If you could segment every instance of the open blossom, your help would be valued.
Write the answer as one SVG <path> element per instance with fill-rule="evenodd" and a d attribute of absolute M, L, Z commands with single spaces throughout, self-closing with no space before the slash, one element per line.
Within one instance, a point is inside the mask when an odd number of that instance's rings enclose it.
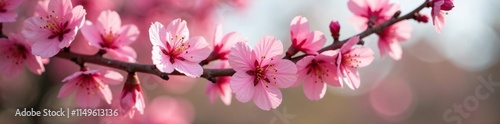
<path fill-rule="evenodd" d="M 80 29 L 84 22 L 86 13 L 82 6 L 77 6 L 73 8 L 71 0 L 50 0 L 47 6 L 43 1 L 39 1 L 37 8 L 36 16 L 29 18 L 24 22 L 24 26 L 22 32 L 25 37 L 30 44 L 32 44 L 32 53 L 41 57 L 46 58 L 51 57 L 58 53 L 61 49 L 67 47 L 71 44 L 75 37 L 79 29 Z"/>
<path fill-rule="evenodd" d="M 16 21 L 16 19 L 18 15 L 15 11 L 12 11 L 16 8 L 21 4 L 23 0 L 1 0 L 0 3 L 0 23 L 3 22 L 12 22 Z"/>
<path fill-rule="evenodd" d="M 296 65 L 298 70 L 297 74 L 298 78 L 297 83 L 303 82 L 303 90 L 307 98 L 311 100 L 320 100 L 324 96 L 326 92 L 327 84 L 334 86 L 338 86 L 336 87 L 343 85 L 338 82 L 336 71 L 337 70 L 333 56 L 335 52 L 331 51 L 327 51 L 315 56 L 311 55 L 305 57 L 298 61 Z"/>
<path fill-rule="evenodd" d="M 31 46 L 27 43 L 22 35 L 15 34 L 11 34 L 6 38 L 0 38 L 0 73 L 9 77 L 13 76 L 17 76 L 22 70 L 24 65 L 28 67 L 29 70 L 36 74 L 40 75 L 45 69 L 42 63 L 42 58 L 38 56 L 31 55 Z"/>
<path fill-rule="evenodd" d="M 184 20 L 179 19 L 175 19 L 165 28 L 161 23 L 157 22 L 153 23 L 150 28 L 149 31 L 150 40 L 153 45 L 152 56 L 153 62 L 156 66 L 161 72 L 170 73 L 175 69 L 189 77 L 199 77 L 203 72 L 203 68 L 198 64 L 203 60 L 207 58 L 211 52 L 209 45 L 203 37 L 197 37 L 189 38 L 189 31 Z"/>
<path fill-rule="evenodd" d="M 365 30 L 369 25 L 375 26 L 380 24 L 390 19 L 393 15 L 396 12 L 400 9 L 399 6 L 388 2 L 390 1 L 388 0 L 349 0 L 348 3 L 348 7 L 350 11 L 354 13 L 354 17 L 351 17 L 350 22 L 354 24 L 356 26 L 361 30 Z"/>
<path fill-rule="evenodd" d="M 363 67 L 368 65 L 372 62 L 374 58 L 373 56 L 373 52 L 370 48 L 366 47 L 353 47 L 355 44 L 359 42 L 359 36 L 355 36 L 347 41 L 340 49 L 339 51 L 335 51 L 333 58 L 335 58 L 337 70 L 337 73 L 340 85 L 343 86 L 343 83 L 347 84 L 348 87 L 354 90 L 355 89 L 359 88 L 360 84 L 360 79 L 359 74 L 357 70 L 358 67 Z"/>
<path fill-rule="evenodd" d="M 143 92 L 141 88 L 139 80 L 136 74 L 129 74 L 125 83 L 121 94 L 121 98 L 120 102 L 121 108 L 125 114 L 124 115 L 130 117 L 128 118 L 133 118 L 136 111 L 137 111 L 142 115 L 144 112 L 145 105 Z"/>
<path fill-rule="evenodd" d="M 432 8 L 431 12 L 431 16 L 433 20 L 433 23 L 437 32 L 441 32 L 443 30 L 441 29 L 445 22 L 444 15 L 444 11 L 449 11 L 453 8 L 454 8 L 453 0 L 432 0 L 430 4 L 431 4 Z"/>
<path fill-rule="evenodd" d="M 402 49 L 399 42 L 405 41 L 409 39 L 411 37 L 411 33 L 412 29 L 410 23 L 409 25 L 406 21 L 402 21 L 392 25 L 386 28 L 381 32 L 377 33 L 379 37 L 378 45 L 380 52 L 380 53 L 383 58 L 385 54 L 389 54 L 394 60 L 398 60 L 401 59 L 402 53 Z"/>
<path fill-rule="evenodd" d="M 112 94 L 108 84 L 112 84 L 113 85 L 121 83 L 123 80 L 123 76 L 117 72 L 104 70 L 100 69 L 93 70 L 89 70 L 85 67 L 80 71 L 76 72 L 62 80 L 62 82 L 67 82 L 61 88 L 58 95 L 58 98 L 62 98 L 67 96 L 75 91 L 76 93 L 76 98 L 78 106 L 88 108 L 96 108 L 99 104 L 101 99 L 105 100 L 106 103 L 111 104 Z"/>
<path fill-rule="evenodd" d="M 290 31 L 292 42 L 291 48 L 287 51 L 287 55 L 293 55 L 297 53 L 299 51 L 301 51 L 307 54 L 318 54 L 317 51 L 322 48 L 326 41 L 325 37 L 323 33 L 319 31 L 314 31 L 310 32 L 308 20 L 304 17 L 300 16 L 296 16 L 292 21 L 290 25 Z"/>
<path fill-rule="evenodd" d="M 235 32 L 231 32 L 224 35 L 223 36 L 222 26 L 220 25 L 219 24 L 216 28 L 216 29 L 213 40 L 213 52 L 214 60 L 216 59 L 227 60 L 228 55 L 231 48 L 232 47 L 238 42 L 245 42 L 245 39 L 239 34 Z"/>
<path fill-rule="evenodd" d="M 98 48 L 104 50 L 116 59 L 131 62 L 135 62 L 137 55 L 134 49 L 128 45 L 135 41 L 139 35 L 139 31 L 136 25 L 130 24 L 122 26 L 120 17 L 117 12 L 108 10 L 104 11 L 99 15 L 95 24 L 87 20 L 85 24 L 81 29 L 84 37 L 88 40 L 90 45 Z"/>
<path fill-rule="evenodd" d="M 218 96 L 219 96 L 222 102 L 226 105 L 230 105 L 231 103 L 232 95 L 231 93 L 232 91 L 230 87 L 230 81 L 231 77 L 229 76 L 220 76 L 216 78 L 216 82 L 210 83 L 207 84 L 206 89 L 206 93 L 209 97 L 210 102 L 213 103 L 214 103 L 217 97 Z M 212 65 L 212 66 L 217 69 L 226 69 L 231 68 L 227 60 L 223 60 L 221 61 L 215 61 L 218 62 Z"/>
<path fill-rule="evenodd" d="M 264 110 L 276 109 L 280 104 L 282 100 L 282 95 L 279 88 L 286 88 L 292 86 L 297 79 L 296 75 L 297 69 L 294 63 L 288 60 L 282 60 L 283 43 L 271 36 L 267 36 L 263 38 L 261 38 L 253 50 L 246 42 L 239 42 L 231 49 L 228 60 L 230 65 L 236 72 L 232 77 L 230 83 L 231 90 L 236 94 L 236 98 L 241 102 L 247 102 L 253 99 L 254 103 L 260 108 Z"/>

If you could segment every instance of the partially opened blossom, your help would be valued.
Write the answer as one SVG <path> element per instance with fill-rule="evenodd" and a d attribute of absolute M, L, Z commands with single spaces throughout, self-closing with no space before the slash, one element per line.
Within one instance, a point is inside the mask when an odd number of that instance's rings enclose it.
<path fill-rule="evenodd" d="M 123 80 L 123 76 L 117 72 L 100 69 L 93 70 L 89 70 L 85 67 L 78 71 L 62 80 L 62 82 L 67 82 L 61 88 L 58 95 L 58 98 L 62 98 L 67 96 L 73 92 L 76 92 L 76 98 L 78 106 L 86 108 L 96 108 L 99 104 L 102 98 L 107 104 L 111 104 L 112 98 L 112 94 L 110 89 L 109 84 L 115 85 L 121 83 Z"/>
<path fill-rule="evenodd" d="M 198 64 L 203 60 L 207 58 L 211 52 L 209 45 L 203 37 L 197 37 L 189 38 L 189 31 L 184 20 L 179 19 L 175 19 L 165 28 L 161 23 L 157 22 L 152 24 L 149 30 L 149 35 L 151 43 L 153 44 L 152 57 L 153 62 L 155 65 L 161 72 L 170 73 L 174 71 L 174 69 L 184 74 L 189 77 L 199 77 L 203 72 L 203 68 Z"/>
<path fill-rule="evenodd" d="M 445 11 L 449 11 L 453 9 L 451 8 L 454 8 L 453 0 L 432 0 L 430 4 L 432 6 L 431 15 L 431 16 L 433 20 L 433 25 L 434 25 L 437 32 L 441 32 L 443 30 L 441 29 L 445 22 L 444 15 Z"/>
<path fill-rule="evenodd" d="M 42 58 L 38 56 L 33 55 L 31 52 L 31 46 L 27 43 L 22 35 L 15 34 L 11 34 L 6 38 L 0 38 L 0 73 L 9 77 L 16 76 L 22 71 L 24 66 L 27 66 L 30 71 L 38 75 L 45 71 L 45 69 L 42 63 Z"/>
<path fill-rule="evenodd" d="M 298 70 L 297 74 L 298 76 L 297 84 L 303 82 L 303 90 L 307 98 L 314 101 L 319 100 L 324 96 L 326 92 L 327 84 L 337 87 L 343 85 L 338 81 L 336 71 L 337 70 L 333 56 L 335 52 L 329 51 L 328 52 L 324 52 L 318 55 L 314 56 L 313 55 L 307 56 L 298 61 L 296 65 Z"/>
<path fill-rule="evenodd" d="M 380 52 L 381 56 L 384 57 L 386 53 L 390 55 L 394 60 L 398 60 L 401 59 L 402 54 L 402 50 L 401 46 L 399 42 L 402 42 L 407 40 L 411 37 L 411 33 L 412 29 L 410 23 L 409 25 L 406 21 L 402 21 L 392 25 L 386 28 L 382 31 L 377 33 L 379 37 L 378 45 Z"/>
<path fill-rule="evenodd" d="M 73 8 L 71 0 L 50 0 L 47 6 L 43 1 L 39 1 L 37 8 L 36 16 L 29 18 L 24 21 L 24 26 L 22 32 L 28 42 L 32 43 L 32 53 L 41 57 L 46 58 L 51 57 L 55 55 L 63 48 L 67 47 L 71 44 L 75 37 L 79 29 L 80 29 L 84 22 L 86 13 L 82 6 L 79 5 Z"/>
<path fill-rule="evenodd" d="M 101 12 L 97 19 L 97 22 L 93 24 L 92 22 L 88 21 L 84 25 L 81 30 L 84 37 L 86 38 L 90 45 L 106 51 L 108 53 L 113 57 L 118 60 L 126 61 L 131 62 L 135 62 L 137 55 L 134 49 L 128 45 L 137 39 L 139 35 L 139 31 L 136 25 L 130 24 L 122 26 L 120 17 L 117 12 L 108 10 Z"/>
<path fill-rule="evenodd" d="M 287 56 L 288 54 L 290 56 L 295 54 L 299 51 L 301 51 L 307 54 L 318 54 L 317 51 L 323 47 L 326 41 L 325 37 L 323 33 L 319 31 L 314 31 L 310 32 L 308 20 L 304 17 L 300 16 L 296 16 L 292 21 L 290 25 L 290 32 L 291 36 L 292 44 L 290 48 L 287 52 Z"/>
<path fill-rule="evenodd" d="M 22 0 L 1 0 L 0 3 L 0 23 L 3 22 L 12 22 L 16 21 L 16 19 L 18 15 L 15 11 L 12 11 L 16 8 L 24 1 Z"/>
<path fill-rule="evenodd" d="M 218 96 L 221 100 L 225 105 L 230 105 L 231 103 L 232 95 L 231 93 L 232 91 L 230 87 L 230 83 L 231 77 L 229 76 L 220 76 L 216 78 L 216 82 L 212 82 L 207 84 L 206 89 L 206 93 L 209 97 L 210 102 L 213 103 L 214 103 Z M 208 66 L 212 66 L 208 68 L 223 69 L 231 68 L 227 60 L 222 60 L 224 61 L 218 61 L 214 62 L 214 64 Z"/>
<path fill-rule="evenodd" d="M 399 6 L 388 2 L 390 1 L 388 0 L 349 0 L 348 3 L 348 7 L 350 11 L 354 13 L 354 17 L 351 17 L 350 22 L 355 25 L 358 29 L 363 30 L 365 30 L 369 25 L 374 26 L 376 26 L 390 19 L 394 14 L 396 12 L 400 9 Z"/>
<path fill-rule="evenodd" d="M 343 82 L 344 83 L 350 88 L 354 90 L 360 87 L 360 79 L 359 74 L 357 70 L 358 67 L 363 67 L 368 65 L 374 60 L 373 53 L 374 55 L 373 50 L 367 47 L 352 47 L 360 41 L 359 36 L 355 36 L 348 40 L 340 49 L 340 50 L 334 52 L 335 63 L 337 68 L 336 70 L 340 85 L 343 86 Z"/>
<path fill-rule="evenodd" d="M 238 42 L 245 42 L 246 40 L 239 34 L 235 32 L 231 32 L 224 35 L 222 30 L 222 26 L 220 25 L 219 24 L 216 28 L 216 30 L 213 39 L 213 52 L 212 56 L 215 56 L 211 59 L 215 60 L 216 59 L 227 60 L 228 55 L 231 48 L 232 47 Z"/>
<path fill-rule="evenodd" d="M 133 118 L 136 111 L 137 111 L 142 115 L 143 115 L 145 106 L 144 97 L 143 91 L 142 91 L 139 80 L 136 74 L 129 74 L 123 88 L 121 95 L 120 105 L 123 113 L 124 113 L 124 115 L 130 118 Z"/>
<path fill-rule="evenodd" d="M 297 79 L 296 75 L 297 69 L 294 63 L 288 60 L 282 60 L 283 43 L 271 36 L 266 36 L 258 41 L 254 49 L 253 49 L 245 42 L 238 42 L 231 50 L 228 58 L 230 66 L 237 72 L 231 77 L 230 86 L 232 90 L 236 95 L 236 99 L 242 102 L 247 102 L 253 99 L 254 103 L 260 108 L 264 110 L 276 109 L 281 103 L 282 99 L 282 95 L 279 88 L 286 88 L 292 86 Z"/>

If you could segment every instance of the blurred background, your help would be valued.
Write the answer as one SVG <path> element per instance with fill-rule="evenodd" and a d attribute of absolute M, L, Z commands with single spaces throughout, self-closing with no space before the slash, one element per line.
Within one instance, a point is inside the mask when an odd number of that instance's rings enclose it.
<path fill-rule="evenodd" d="M 205 91 L 208 80 L 172 76 L 171 80 L 165 81 L 153 75 L 138 74 L 145 92 L 146 104 L 145 115 L 137 115 L 132 119 L 113 117 L 14 117 L 15 110 L 25 108 L 39 110 L 46 109 L 77 108 L 74 95 L 61 99 L 57 98 L 57 94 L 62 84 L 62 79 L 78 70 L 78 66 L 67 60 L 52 58 L 41 76 L 35 75 L 25 69 L 24 73 L 16 77 L 0 76 L 0 124 L 23 124 L 38 123 L 42 124 L 69 123 L 85 124 L 90 123 L 201 123 L 205 124 L 214 123 L 304 124 L 318 123 L 365 124 L 424 124 L 454 123 L 477 124 L 498 124 L 500 112 L 500 87 L 500 71 L 499 59 L 500 51 L 500 16 L 496 16 L 500 10 L 498 1 L 484 0 L 455 0 L 455 8 L 446 15 L 446 22 L 441 33 L 437 33 L 431 23 L 424 24 L 410 21 L 413 27 L 412 37 L 407 41 L 402 43 L 403 49 L 403 56 L 401 60 L 395 61 L 388 57 L 380 58 L 376 44 L 377 36 L 373 35 L 364 39 L 365 45 L 375 50 L 376 59 L 371 65 L 360 69 L 361 85 L 359 90 L 344 89 L 329 87 L 324 98 L 319 101 L 309 101 L 304 95 L 301 87 L 282 89 L 283 101 L 277 109 L 265 112 L 251 102 L 241 103 L 233 98 L 231 105 L 226 107 L 219 99 L 214 104 L 210 104 Z M 118 11 L 122 19 L 122 24 L 136 24 L 141 32 L 139 39 L 131 45 L 138 53 L 138 62 L 151 64 L 151 46 L 147 32 L 151 22 L 158 21 L 165 24 L 176 18 L 181 18 L 187 21 L 191 36 L 203 36 L 210 42 L 217 24 L 222 24 L 225 33 L 235 31 L 246 37 L 252 46 L 263 36 L 272 35 L 282 40 L 286 49 L 290 44 L 289 25 L 294 16 L 301 15 L 309 20 L 311 30 L 321 30 L 327 37 L 327 44 L 332 43 L 328 26 L 330 21 L 334 19 L 342 23 L 341 40 L 361 32 L 348 22 L 352 14 L 347 7 L 347 0 L 179 0 L 73 0 L 73 5 L 83 5 L 87 12 L 87 20 L 95 21 L 100 12 L 108 9 Z M 24 0 L 23 4 L 16 10 L 19 14 L 16 22 L 3 24 L 5 33 L 15 33 L 21 31 L 23 21 L 33 15 L 33 8 L 38 0 Z M 72 46 L 72 51 L 87 54 L 94 54 L 98 49 L 90 47 L 80 33 Z M 405 14 L 420 5 L 424 0 L 392 0 L 391 2 L 400 4 L 402 13 Z M 119 97 L 123 84 L 111 86 L 115 98 Z M 101 104 L 99 108 L 110 108 L 119 104 Z M 490 95 L 480 98 L 476 97 L 478 93 Z M 430 9 L 425 9 L 421 12 L 430 15 Z M 90 64 L 91 68 L 101 67 Z M 124 75 L 124 71 L 116 70 Z"/>

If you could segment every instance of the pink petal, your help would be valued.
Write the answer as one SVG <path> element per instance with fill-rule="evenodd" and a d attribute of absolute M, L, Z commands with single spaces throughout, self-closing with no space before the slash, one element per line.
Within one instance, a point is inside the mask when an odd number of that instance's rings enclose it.
<path fill-rule="evenodd" d="M 401 59 L 402 53 L 402 49 L 399 43 L 400 42 L 396 42 L 394 41 L 390 43 L 389 44 L 389 49 L 390 49 L 388 54 L 395 60 L 397 60 Z"/>
<path fill-rule="evenodd" d="M 411 37 L 412 29 L 411 25 L 406 21 L 402 21 L 402 22 L 397 23 L 392 26 L 395 26 L 397 28 L 396 31 L 396 36 L 395 38 L 399 41 L 405 41 L 409 39 Z"/>
<path fill-rule="evenodd" d="M 365 0 L 349 0 L 348 2 L 348 6 L 349 10 L 355 14 L 355 15 L 366 16 L 368 15 L 369 7 L 368 2 Z"/>
<path fill-rule="evenodd" d="M 69 27 L 77 27 L 75 32 L 80 28 L 81 28 L 85 21 L 85 15 L 87 14 L 85 8 L 84 10 L 83 6 L 79 5 L 74 7 L 71 13 L 72 13 L 72 18 L 71 16 L 70 22 L 68 26 Z"/>
<path fill-rule="evenodd" d="M 102 48 L 100 44 L 101 43 L 103 42 L 101 36 L 101 35 L 95 26 L 95 25 L 91 24 L 93 23 L 89 21 L 86 21 L 84 25 L 82 27 L 81 32 L 85 39 L 87 40 L 89 45 L 99 48 Z"/>
<path fill-rule="evenodd" d="M 181 73 L 185 74 L 186 76 L 196 78 L 196 77 L 200 77 L 203 73 L 203 68 L 197 63 L 199 62 L 192 62 L 177 60 L 174 61 L 176 62 L 172 64 L 175 69 Z"/>
<path fill-rule="evenodd" d="M 309 100 L 316 101 L 322 99 L 326 92 L 326 83 L 320 82 L 315 82 L 309 81 L 305 83 L 304 83 L 303 87 L 304 93 Z"/>
<path fill-rule="evenodd" d="M 24 0 L 4 0 L 3 2 L 4 2 L 9 4 L 5 4 L 3 7 L 3 9 L 10 10 L 12 10 L 18 7 L 23 1 Z"/>
<path fill-rule="evenodd" d="M 347 68 L 343 67 L 339 73 L 341 74 L 339 78 L 340 79 L 342 83 L 346 83 L 348 87 L 352 89 L 353 90 L 359 88 L 360 82 L 359 75 L 358 71 L 354 68 Z"/>
<path fill-rule="evenodd" d="M 102 85 L 100 85 L 102 86 L 97 89 L 100 90 L 96 92 L 100 97 L 104 99 L 106 103 L 111 104 L 112 98 L 112 93 L 108 85 L 106 84 Z M 94 95 L 96 95 L 95 93 Z"/>
<path fill-rule="evenodd" d="M 140 31 L 136 25 L 129 24 L 127 25 L 122 26 L 119 32 L 121 32 L 119 38 L 121 42 L 118 43 L 121 45 L 128 45 L 135 41 L 136 41 L 139 36 Z"/>
<path fill-rule="evenodd" d="M 42 39 L 38 40 L 40 41 L 35 42 L 32 46 L 32 53 L 35 55 L 39 56 L 43 58 L 47 58 L 52 57 L 57 54 L 60 50 L 61 49 L 58 45 L 58 42 L 54 42 L 54 40 Z"/>
<path fill-rule="evenodd" d="M 355 54 L 360 56 L 354 58 L 360 62 L 358 63 L 357 63 L 359 67 L 363 67 L 369 65 L 374 59 L 373 53 L 374 55 L 374 53 L 372 49 L 368 47 L 359 47 L 351 50 L 348 54 Z M 395 42 L 396 44 L 398 43 L 396 42 Z M 399 44 L 398 45 L 399 47 Z"/>
<path fill-rule="evenodd" d="M 128 62 L 132 62 L 132 63 L 136 62 L 136 59 L 137 55 L 134 49 L 129 46 L 124 46 L 117 49 L 106 49 L 107 53 L 111 54 L 115 59 Z"/>
<path fill-rule="evenodd" d="M 144 114 L 144 110 L 145 106 L 144 97 L 142 92 L 137 92 L 136 97 L 136 101 L 135 106 L 137 110 L 142 115 Z"/>
<path fill-rule="evenodd" d="M 17 16 L 18 16 L 16 12 L 12 11 L 8 11 L 0 13 L 0 22 L 12 22 L 16 21 Z"/>
<path fill-rule="evenodd" d="M 297 16 L 293 18 L 291 23 L 290 26 L 290 31 L 292 39 L 294 38 L 297 39 L 297 42 L 302 42 L 302 40 L 306 38 L 309 32 L 309 24 L 307 18 L 301 16 Z M 299 44 L 301 43 L 296 43 Z"/>
<path fill-rule="evenodd" d="M 255 61 L 255 57 L 253 55 L 252 50 L 249 45 L 245 42 L 238 42 L 231 50 L 228 57 L 229 63 L 231 67 L 233 67 L 234 70 L 239 71 L 245 71 L 252 70 L 254 67 L 253 62 Z"/>
<path fill-rule="evenodd" d="M 214 103 L 216 99 L 218 94 L 217 87 L 218 87 L 217 84 L 211 83 L 207 83 L 206 89 L 205 91 L 207 92 L 204 92 L 208 95 L 209 99 L 209 101 L 212 105 Z"/>
<path fill-rule="evenodd" d="M 99 104 L 101 99 L 100 98 L 97 94 L 88 94 L 87 90 L 83 89 L 78 89 L 76 95 L 77 105 L 83 108 L 96 108 Z"/>
<path fill-rule="evenodd" d="M 307 80 L 305 79 L 308 77 L 307 73 L 308 69 L 307 67 L 312 61 L 315 57 L 311 55 L 309 56 L 307 56 L 303 58 L 296 63 L 297 71 L 298 69 L 297 73 L 298 79 L 297 77 L 296 83 L 292 86 L 297 86 L 301 83 Z"/>
<path fill-rule="evenodd" d="M 254 95 L 255 90 L 253 84 L 254 77 L 253 77 L 249 75 L 245 72 L 241 71 L 237 71 L 231 78 L 230 86 L 232 90 L 232 92 L 236 94 L 236 96 L 235 96 L 238 101 L 245 103 L 251 100 Z M 261 84 L 263 83 L 258 83 Z"/>
<path fill-rule="evenodd" d="M 37 6 L 36 4 L 34 16 L 40 17 L 44 17 L 48 15 L 48 5 L 50 1 L 48 0 L 40 0 L 39 2 L 38 0 Z"/>
<path fill-rule="evenodd" d="M 260 83 L 258 83 L 256 87 L 255 85 L 255 92 L 253 98 L 254 102 L 260 109 L 269 111 L 271 108 L 274 109 L 275 109 L 281 104 L 282 100 L 282 96 L 281 92 L 278 87 L 273 86 L 275 85 L 270 85 L 264 86 L 264 83 L 262 82 Z"/>
<path fill-rule="evenodd" d="M 222 46 L 222 49 L 221 47 L 220 52 L 228 52 L 230 51 L 232 47 L 234 47 L 236 43 L 241 42 L 245 42 L 244 38 L 238 33 L 234 32 L 232 32 L 227 34 L 222 38 L 221 42 Z"/>
<path fill-rule="evenodd" d="M 68 82 L 63 85 L 60 90 L 57 97 L 59 98 L 63 98 L 66 97 L 75 91 L 78 86 L 74 80 L 72 80 Z"/>
<path fill-rule="evenodd" d="M 48 4 L 49 13 L 52 13 L 52 10 L 54 14 L 60 16 L 66 15 L 67 13 L 71 13 L 71 9 L 73 8 L 71 0 L 50 0 Z"/>
<path fill-rule="evenodd" d="M 173 35 L 174 39 L 174 42 L 178 42 L 181 37 L 189 38 L 189 30 L 187 26 L 186 21 L 183 20 L 178 18 L 170 22 L 166 29 L 169 33 Z M 178 39 L 174 37 L 177 36 L 178 36 Z"/>
<path fill-rule="evenodd" d="M 368 25 L 368 20 L 369 22 L 368 18 L 367 18 L 360 16 L 353 16 L 349 18 L 349 22 L 356 27 L 356 29 L 360 30 L 364 30 L 367 29 Z"/>
<path fill-rule="evenodd" d="M 296 76 L 297 70 L 296 65 L 292 62 L 289 60 L 281 60 L 281 61 L 269 69 L 266 75 L 271 81 L 272 82 L 276 82 L 276 85 L 280 88 L 287 88 L 291 86 L 295 83 L 297 79 L 297 74 Z"/>
<path fill-rule="evenodd" d="M 221 100 L 225 105 L 229 106 L 231 103 L 232 95 L 231 91 L 230 84 L 229 82 L 220 82 L 221 84 L 220 89 L 221 87 L 220 91 L 223 92 L 219 95 L 221 99 Z M 229 79 L 226 80 L 230 81 L 230 78 L 230 77 L 221 77 L 224 78 L 229 78 Z"/>
<path fill-rule="evenodd" d="M 358 43 L 360 39 L 359 36 L 355 36 L 351 38 L 341 47 L 341 50 L 340 48 L 341 53 L 345 53 L 350 50 L 351 50 L 352 47 Z"/>
<path fill-rule="evenodd" d="M 166 30 L 162 24 L 158 22 L 155 22 L 150 26 L 149 31 L 149 37 L 151 42 L 153 46 L 161 46 L 162 48 L 166 48 L 165 46 L 167 38 L 166 39 L 167 32 L 166 34 Z"/>
<path fill-rule="evenodd" d="M 36 56 L 32 55 L 30 54 L 32 53 L 28 53 L 27 57 L 25 61 L 25 63 L 29 70 L 38 75 L 42 75 L 40 74 L 45 71 L 45 69 L 42 63 L 42 61 L 41 57 Z"/>
<path fill-rule="evenodd" d="M 433 23 L 435 28 L 438 33 L 441 33 L 442 29 L 442 27 L 444 24 L 445 23 L 444 14 L 440 12 L 433 12 L 433 14 L 435 14 L 435 16 L 432 16 L 433 20 Z"/>
<path fill-rule="evenodd" d="M 222 24 L 221 26 L 220 24 L 216 26 L 216 29 L 214 33 L 214 38 L 213 36 L 212 43 L 213 41 L 212 45 L 225 44 L 223 43 L 222 42 L 222 38 L 224 37 L 222 28 Z"/>
<path fill-rule="evenodd" d="M 388 0 L 366 0 L 367 4 L 368 2 L 369 7 L 372 11 L 379 10 L 383 8 L 385 8 L 389 7 L 390 3 L 389 5 Z"/>
<path fill-rule="evenodd" d="M 276 39 L 272 36 L 268 36 L 261 38 L 257 43 L 254 50 L 254 53 L 257 60 L 262 65 L 266 65 L 273 59 L 269 59 L 277 56 L 277 57 L 281 58 L 283 51 L 283 45 L 280 40 Z M 248 55 L 246 56 L 241 56 L 243 57 L 247 57 Z"/>
<path fill-rule="evenodd" d="M 46 22 L 40 19 L 38 18 L 40 17 L 32 17 L 27 19 L 26 19 L 23 24 L 24 24 L 23 28 L 22 33 L 26 39 L 30 44 L 32 44 L 36 41 L 37 42 L 39 42 L 40 38 L 47 38 L 53 33 L 48 30 L 46 30 L 40 29 L 40 26 L 45 25 L 46 25 Z"/>
<path fill-rule="evenodd" d="M 69 76 L 65 77 L 62 81 L 63 82 L 69 81 L 74 79 L 81 75 L 82 73 L 82 71 L 78 71 Z"/>
<path fill-rule="evenodd" d="M 174 71 L 174 69 L 171 62 L 169 61 L 170 57 L 166 55 L 161 52 L 161 48 L 158 46 L 153 46 L 152 49 L 152 59 L 153 63 L 161 72 L 170 73 Z"/>
<path fill-rule="evenodd" d="M 105 72 L 100 74 L 103 74 L 103 78 L 101 78 L 102 82 L 106 84 L 110 84 L 115 85 L 122 83 L 124 78 L 120 73 L 113 71 L 103 71 Z"/>
<path fill-rule="evenodd" d="M 187 42 L 188 42 L 190 47 L 183 52 L 185 54 L 181 54 L 180 56 L 188 61 L 198 63 L 203 60 L 207 58 L 210 54 L 212 50 L 209 47 L 209 45 L 203 37 L 192 37 L 194 38 L 190 38 Z"/>
<path fill-rule="evenodd" d="M 104 33 L 109 33 L 111 32 L 116 33 L 120 33 L 118 32 L 121 28 L 121 21 L 120 17 L 116 11 L 106 10 L 107 11 L 102 11 L 99 15 L 97 19 L 97 21 L 96 25 L 103 28 L 104 30 L 103 34 Z"/>
<path fill-rule="evenodd" d="M 24 67 L 20 64 L 14 64 L 12 61 L 12 63 L 8 61 L 8 63 L 1 63 L 4 64 L 2 68 L 1 66 L 0 69 L 2 69 L 4 75 L 8 76 L 9 77 L 13 77 L 18 76 L 21 72 L 23 68 Z"/>
<path fill-rule="evenodd" d="M 307 54 L 317 54 L 317 51 L 321 49 L 324 45 L 326 41 L 325 35 L 321 32 L 319 31 L 315 31 L 310 33 L 307 35 L 306 45 L 305 43 L 304 46 L 302 48 L 308 49 Z"/>

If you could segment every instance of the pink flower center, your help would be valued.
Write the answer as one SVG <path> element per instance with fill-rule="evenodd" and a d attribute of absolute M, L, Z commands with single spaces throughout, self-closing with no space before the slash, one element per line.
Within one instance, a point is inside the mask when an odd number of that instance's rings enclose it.
<path fill-rule="evenodd" d="M 309 75 L 312 73 L 313 73 L 313 76 L 318 77 L 316 78 L 320 79 L 320 83 L 325 81 L 323 81 L 323 76 L 329 76 L 328 73 L 329 71 L 324 63 L 325 63 L 325 61 L 319 60 L 320 61 L 312 60 L 310 64 L 307 66 L 305 67 L 309 69 L 308 70 L 306 74 Z M 318 83 L 318 80 L 317 82 L 316 79 L 314 83 Z"/>
<path fill-rule="evenodd" d="M 251 76 L 254 76 L 254 86 L 256 86 L 259 82 L 264 81 L 268 83 L 268 84 L 271 83 L 271 82 L 267 76 L 268 69 L 272 67 L 276 73 L 278 71 L 277 68 L 273 68 L 274 67 L 274 64 L 271 64 L 263 66 L 262 66 L 256 59 L 254 63 L 255 69 L 256 70 L 248 70 L 246 73 Z M 275 79 L 273 80 L 276 80 L 276 78 L 274 74 L 269 75 Z M 265 58 L 265 56 L 262 57 Z M 273 60 L 272 57 L 271 60 Z M 266 87 L 268 87 L 267 84 Z M 277 82 L 273 82 L 275 83 Z"/>
<path fill-rule="evenodd" d="M 185 38 L 185 37 L 178 38 L 178 34 L 177 36 L 176 34 L 175 39 L 179 39 L 179 41 L 177 42 L 173 42 L 175 43 L 171 45 L 169 42 L 166 42 L 166 44 L 167 50 L 163 49 L 162 48 L 162 52 L 166 55 L 170 57 L 169 60 L 171 63 L 175 63 L 176 58 L 177 59 L 183 61 L 186 59 L 180 56 L 183 52 L 188 53 L 187 49 L 191 47 L 190 46 L 189 44 L 184 42 Z M 175 40 L 173 39 L 175 38 L 171 38 L 171 41 Z M 190 57 L 193 58 L 193 56 Z M 178 44 L 175 44 L 176 43 Z"/>
<path fill-rule="evenodd" d="M 114 40 L 116 40 L 116 37 L 119 37 L 117 36 L 115 36 L 112 31 L 109 31 L 109 33 L 102 35 L 101 34 L 101 38 L 103 42 L 98 44 L 102 45 L 100 46 L 106 48 L 110 48 L 114 49 L 118 47 L 116 45 L 115 47 Z"/>
<path fill-rule="evenodd" d="M 344 54 L 342 57 L 341 64 L 342 62 L 342 65 L 354 68 L 358 68 L 360 63 L 362 62 L 358 60 L 358 56 L 359 57 L 361 56 L 358 54 Z"/>
<path fill-rule="evenodd" d="M 99 91 L 98 88 L 101 88 L 100 80 L 99 80 L 95 78 L 96 74 L 82 74 L 80 77 L 80 81 L 76 83 L 81 89 L 86 90 L 88 95 L 91 95 L 95 94 L 95 91 Z"/>
<path fill-rule="evenodd" d="M 3 54 L 7 56 L 5 57 L 8 59 L 12 58 L 14 64 L 18 65 L 23 63 L 22 62 L 27 58 L 28 51 L 25 47 L 24 45 L 18 44 L 13 44 L 12 46 L 7 49 L 9 50 L 4 51 Z"/>
<path fill-rule="evenodd" d="M 60 42 L 64 39 L 64 35 L 70 32 L 72 30 L 68 28 L 68 21 L 64 21 L 65 19 L 64 17 L 60 17 L 56 15 L 54 15 L 55 11 L 50 11 L 53 13 L 51 14 L 50 14 L 44 18 L 45 17 L 39 17 L 46 22 L 46 25 L 44 26 L 40 26 L 40 29 L 46 29 L 52 32 L 52 35 L 49 36 L 48 39 L 52 39 L 57 38 Z"/>

